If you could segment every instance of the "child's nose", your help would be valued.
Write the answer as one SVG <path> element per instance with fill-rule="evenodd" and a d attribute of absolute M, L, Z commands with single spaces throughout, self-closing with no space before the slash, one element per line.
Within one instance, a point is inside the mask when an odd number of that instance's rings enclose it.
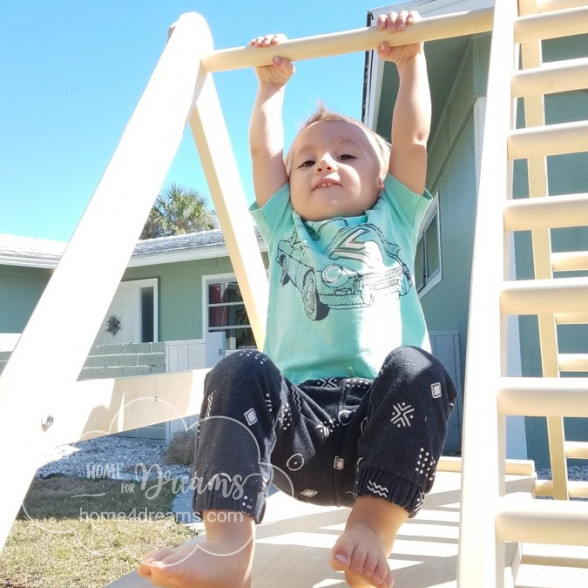
<path fill-rule="evenodd" d="M 327 155 L 324 155 L 319 161 L 317 165 L 317 172 L 328 171 L 333 171 L 336 167 L 336 163 L 334 159 Z"/>

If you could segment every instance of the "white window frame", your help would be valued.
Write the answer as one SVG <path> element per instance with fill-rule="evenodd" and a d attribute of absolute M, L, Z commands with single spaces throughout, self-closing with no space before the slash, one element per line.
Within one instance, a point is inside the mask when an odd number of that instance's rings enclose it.
<path fill-rule="evenodd" d="M 202 278 L 202 326 L 203 338 L 206 338 L 209 333 L 209 311 L 208 288 L 209 284 L 221 282 L 238 282 L 234 273 L 224 273 L 220 274 L 214 274 L 204 275 Z M 234 350 L 229 350 L 228 341 L 226 343 L 227 346 L 226 351 L 229 353 Z M 244 311 L 247 311 L 246 306 Z M 251 326 L 249 322 L 249 329 Z"/>
<path fill-rule="evenodd" d="M 426 231 L 433 222 L 437 222 L 437 249 L 439 257 L 439 269 L 433 275 L 428 277 L 422 288 L 418 292 L 420 299 L 429 292 L 438 284 L 442 281 L 443 267 L 441 245 L 441 225 L 440 218 L 439 195 L 437 191 L 422 221 L 417 239 L 417 244 L 423 239 Z M 415 287 L 417 287 L 416 282 L 416 275 L 415 278 Z M 416 259 L 415 266 L 416 268 Z"/>

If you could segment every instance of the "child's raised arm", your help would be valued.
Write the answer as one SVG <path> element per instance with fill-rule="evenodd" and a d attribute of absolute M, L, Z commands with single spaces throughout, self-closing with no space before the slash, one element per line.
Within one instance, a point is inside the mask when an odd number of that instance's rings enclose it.
<path fill-rule="evenodd" d="M 399 90 L 392 118 L 391 139 L 392 144 L 389 169 L 390 173 L 414 192 L 420 194 L 424 194 L 427 168 L 427 142 L 430 130 L 431 114 L 431 102 L 425 55 L 422 43 L 393 47 L 385 42 L 378 47 L 379 58 L 395 62 L 399 73 Z M 378 17 L 377 26 L 380 30 L 387 29 L 392 33 L 399 34 L 408 26 L 420 19 L 419 13 L 413 11 L 409 12 L 402 11 L 398 13 L 393 12 Z"/>
<path fill-rule="evenodd" d="M 252 161 L 254 187 L 257 205 L 261 207 L 278 189 L 288 181 L 288 176 L 283 157 L 283 132 L 282 113 L 285 85 L 294 72 L 294 66 L 289 60 L 277 57 L 273 61 L 273 65 L 264 66 L 255 69 L 258 80 L 258 90 L 251 117 L 249 132 L 250 149 Z M 284 35 L 268 35 L 251 41 L 249 45 L 261 48 L 266 48 L 276 44 L 285 39 Z"/>

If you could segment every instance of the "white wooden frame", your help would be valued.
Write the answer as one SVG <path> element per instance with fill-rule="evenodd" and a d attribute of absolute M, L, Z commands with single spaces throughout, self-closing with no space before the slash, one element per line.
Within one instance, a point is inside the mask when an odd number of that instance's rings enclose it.
<path fill-rule="evenodd" d="M 247 206 L 210 72 L 269 64 L 275 52 L 242 48 L 214 51 L 208 27 L 200 14 L 184 14 L 172 29 L 168 44 L 81 221 L 0 378 L 0 446 L 4 451 L 0 482 L 3 493 L 3 516 L 0 525 L 0 548 L 5 541 L 41 455 L 49 445 L 127 430 L 198 412 L 205 370 L 122 379 L 75 382 L 97 331 L 124 271 L 156 194 L 162 183 L 189 122 L 195 139 L 258 345 L 262 346 L 267 297 L 267 280 L 252 225 L 241 221 L 247 217 Z M 472 296 L 466 389 L 475 391 L 466 398 L 459 584 L 464 588 L 495 588 L 505 582 L 502 546 L 505 541 L 558 539 L 588 545 L 588 513 L 582 504 L 563 502 L 512 508 L 504 501 L 504 418 L 509 412 L 536 411 L 547 404 L 548 417 L 584 416 L 588 407 L 584 383 L 551 378 L 521 384 L 505 377 L 505 315 L 525 312 L 530 299 L 539 314 L 561 315 L 561 320 L 588 320 L 584 302 L 588 297 L 588 280 L 539 280 L 536 285 L 512 284 L 499 288 L 506 277 L 502 254 L 485 251 L 484 243 L 503 244 L 503 212 L 494 199 L 496 182 L 508 192 L 509 164 L 494 171 L 487 156 L 482 163 Z M 485 151 L 508 163 L 508 156 L 530 156 L 563 139 L 570 149 L 586 148 L 587 124 L 560 126 L 545 140 L 539 129 L 531 133 L 508 132 L 511 119 L 510 76 L 504 76 L 504 64 L 512 63 L 514 42 L 528 43 L 566 30 L 570 34 L 586 32 L 588 8 L 577 0 L 552 0 L 548 6 L 576 5 L 580 8 L 515 18 L 513 0 L 498 0 L 494 17 L 498 25 L 493 28 L 491 9 L 426 18 L 401 35 L 403 44 L 489 31 L 495 34 L 490 75 L 487 114 L 498 132 L 484 134 Z M 284 42 L 279 48 L 280 55 L 296 60 L 373 49 L 387 34 L 368 28 Z M 94 247 L 103 231 L 103 218 L 108 218 L 112 237 L 104 249 Z M 568 448 L 571 454 L 583 455 L 585 447 Z M 116 205 L 119 214 L 113 218 L 109 211 Z M 68 317 L 68 329 L 63 329 L 63 316 Z"/>
<path fill-rule="evenodd" d="M 190 124 L 258 346 L 262 347 L 267 300 L 267 279 L 252 224 L 241 222 L 248 214 L 244 193 L 213 81 L 210 72 L 270 63 L 274 50 L 260 52 L 248 47 L 214 51 L 210 32 L 203 17 L 195 13 L 186 13 L 172 26 L 167 45 L 97 188 L 54 273 L 0 377 L 0 448 L 19 446 L 20 452 L 7 452 L 0 477 L 4 498 L 4 515 L 0 530 L 0 548 L 4 543 L 36 469 L 36 465 L 50 439 L 49 430 L 70 430 L 65 415 L 57 411 L 76 379 L 128 262 L 152 204 L 152 195 L 158 192 L 180 144 L 186 124 Z M 306 39 L 290 40 L 280 45 L 280 54 L 293 60 L 373 49 L 386 35 L 372 27 Z M 490 30 L 492 11 L 485 10 L 422 20 L 403 36 L 404 42 L 453 36 Z M 103 231 L 103 218 L 108 218 L 112 238 L 98 251 L 94 245 Z M 85 414 L 89 415 L 94 408 L 87 396 Z M 63 328 L 63 316 L 68 316 L 68 329 Z M 113 218 L 109 213 L 115 206 L 119 213 Z M 222 172 L 215 164 L 222 161 Z"/>

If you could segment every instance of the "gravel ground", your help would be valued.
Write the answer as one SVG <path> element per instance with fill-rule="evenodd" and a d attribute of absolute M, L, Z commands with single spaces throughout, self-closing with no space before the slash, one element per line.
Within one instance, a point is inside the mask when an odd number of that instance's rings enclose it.
<path fill-rule="evenodd" d="M 179 477 L 192 475 L 189 467 L 165 464 L 164 455 L 166 444 L 163 442 L 116 436 L 108 436 L 57 447 L 44 456 L 37 471 L 37 476 L 43 478 L 59 475 L 90 477 L 115 477 L 119 479 L 135 479 L 137 475 L 142 478 L 146 475 L 151 478 L 160 476 Z"/>
<path fill-rule="evenodd" d="M 568 466 L 568 479 L 575 481 L 588 481 L 588 466 Z M 538 469 L 537 472 L 538 479 L 551 479 L 551 469 Z"/>

